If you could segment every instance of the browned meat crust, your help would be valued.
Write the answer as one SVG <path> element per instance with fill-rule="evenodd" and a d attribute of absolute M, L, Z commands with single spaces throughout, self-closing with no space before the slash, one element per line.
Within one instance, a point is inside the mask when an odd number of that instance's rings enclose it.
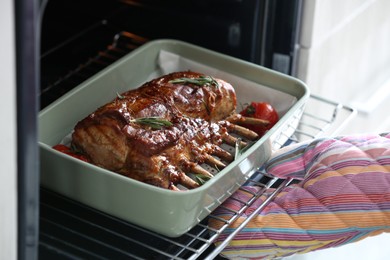
<path fill-rule="evenodd" d="M 222 152 L 218 148 L 227 133 L 230 123 L 223 120 L 235 113 L 236 103 L 236 97 L 233 87 L 225 81 L 208 77 L 202 74 L 189 71 L 184 71 L 166 75 L 146 83 L 137 89 L 128 91 L 120 95 L 113 101 L 99 108 L 76 125 L 72 137 L 73 145 L 87 155 L 92 163 L 107 169 L 146 183 L 169 189 L 176 189 L 177 183 L 190 188 L 196 188 L 199 184 L 188 177 L 187 173 L 193 172 L 204 174 L 199 168 L 199 164 L 205 162 L 213 154 Z M 157 128 L 138 120 L 146 118 L 156 118 L 170 123 Z M 197 84 L 186 81 L 179 83 L 183 79 L 212 79 L 212 82 Z"/>

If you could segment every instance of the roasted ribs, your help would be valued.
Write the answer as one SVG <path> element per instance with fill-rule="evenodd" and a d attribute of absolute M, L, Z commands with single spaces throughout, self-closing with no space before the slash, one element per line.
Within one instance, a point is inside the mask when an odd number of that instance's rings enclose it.
<path fill-rule="evenodd" d="M 206 163 L 221 170 L 234 156 L 220 147 L 222 142 L 226 142 L 232 145 L 238 140 L 229 133 L 236 131 L 254 141 L 258 136 L 254 133 L 239 126 L 235 123 L 244 120 L 236 112 L 236 96 L 233 87 L 225 81 L 201 74 L 189 71 L 172 73 L 150 81 L 137 88 L 118 95 L 113 101 L 101 107 L 78 123 L 75 127 L 72 136 L 72 145 L 79 151 L 86 155 L 93 164 L 143 182 L 167 189 L 177 190 L 179 184 L 190 189 L 198 187 L 200 183 L 194 177 L 199 176 L 203 179 L 214 177 L 199 165 Z"/>

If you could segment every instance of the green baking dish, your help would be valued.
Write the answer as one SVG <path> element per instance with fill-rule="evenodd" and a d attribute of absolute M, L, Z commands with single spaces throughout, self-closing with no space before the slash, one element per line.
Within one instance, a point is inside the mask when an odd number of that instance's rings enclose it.
<path fill-rule="evenodd" d="M 304 83 L 294 78 L 251 63 L 180 41 L 167 39 L 162 39 L 149 42 L 138 48 L 81 84 L 44 109 L 39 114 L 39 138 L 41 174 L 41 185 L 47 188 L 104 212 L 166 236 L 176 237 L 185 233 L 202 220 L 245 182 L 269 157 L 275 147 L 271 143 L 281 143 L 293 134 L 310 93 Z M 115 98 L 117 94 L 137 87 L 152 78 L 177 69 L 201 70 L 209 75 L 219 77 L 231 83 L 235 87 L 239 103 L 244 103 L 254 99 L 267 101 L 274 105 L 280 115 L 280 120 L 270 131 L 212 179 L 199 188 L 180 192 L 163 189 L 128 178 L 74 158 L 54 150 L 52 146 L 61 142 L 72 130 L 76 123 L 102 105 Z"/>

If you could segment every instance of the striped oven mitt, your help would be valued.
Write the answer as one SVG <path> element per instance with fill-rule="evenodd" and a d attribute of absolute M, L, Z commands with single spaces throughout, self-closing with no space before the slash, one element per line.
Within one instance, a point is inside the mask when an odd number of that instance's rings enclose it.
<path fill-rule="evenodd" d="M 328 248 L 340 246 L 385 232 L 390 232 L 390 133 L 377 135 L 358 135 L 329 138 L 316 139 L 309 142 L 294 144 L 281 149 L 270 158 L 265 167 L 266 171 L 270 174 L 281 178 L 293 177 L 302 180 L 297 184 L 291 185 L 285 188 L 257 215 L 243 229 L 220 254 L 230 259 L 273 259 Z M 222 241 L 257 207 L 261 204 L 264 197 L 260 197 L 247 211 L 219 236 L 216 242 L 217 245 Z M 232 213 L 220 206 L 215 210 L 214 215 L 227 219 L 231 219 Z M 222 206 L 233 209 L 237 209 L 239 203 L 233 199 L 228 199 Z M 232 196 L 245 201 L 251 197 L 246 192 L 239 190 Z M 218 228 L 223 224 L 219 220 L 210 219 L 208 224 L 212 227 Z M 253 186 L 246 189 L 257 190 Z"/>

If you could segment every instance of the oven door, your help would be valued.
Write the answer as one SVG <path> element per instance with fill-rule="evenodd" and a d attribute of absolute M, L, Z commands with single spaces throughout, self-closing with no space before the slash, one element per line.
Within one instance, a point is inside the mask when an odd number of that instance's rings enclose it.
<path fill-rule="evenodd" d="M 39 164 L 37 141 L 37 118 L 39 103 L 38 99 L 39 73 L 38 59 L 39 53 L 39 5 L 38 1 L 23 0 L 15 1 L 6 0 L 1 2 L 1 20 L 0 24 L 3 38 L 1 42 L 1 69 L 3 73 L 2 79 L 3 99 L 0 111 L 3 122 L 1 138 L 2 148 L 6 156 L 1 155 L 2 160 L 0 173 L 4 176 L 0 185 L 1 209 L 0 234 L 1 240 L 0 259 L 36 259 L 38 255 L 39 211 Z"/>

